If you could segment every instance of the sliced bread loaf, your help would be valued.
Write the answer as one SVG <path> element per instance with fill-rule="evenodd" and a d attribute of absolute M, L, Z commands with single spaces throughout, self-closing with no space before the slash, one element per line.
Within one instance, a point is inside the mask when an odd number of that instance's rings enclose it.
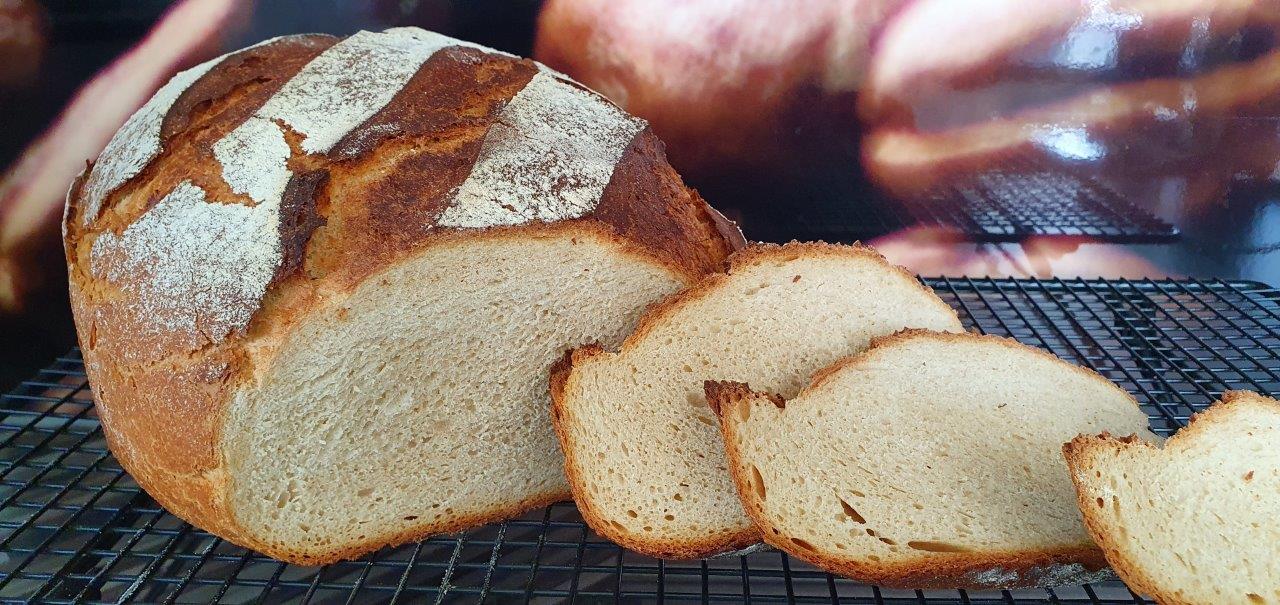
<path fill-rule="evenodd" d="M 1163 450 L 1130 438 L 1114 438 L 1108 435 L 1078 437 L 1063 447 L 1087 526 L 1114 569 L 1131 588 L 1164 604 L 1238 603 L 1255 605 L 1280 603 L 1280 448 L 1280 402 L 1251 392 L 1229 392 L 1209 410 L 1194 417 L 1192 423 L 1164 444 Z"/>
<path fill-rule="evenodd" d="M 726 470 L 718 427 L 702 393 L 704 379 L 748 380 L 780 393 L 795 393 L 817 368 L 865 347 L 871 339 L 910 326 L 961 331 L 956 313 L 908 273 L 892 266 L 869 247 L 794 243 L 752 247 L 731 257 L 729 273 L 707 278 L 691 289 L 649 310 L 617 354 L 595 347 L 575 350 L 552 371 L 553 418 L 566 459 L 566 473 L 583 517 L 599 533 L 623 546 L 652 556 L 690 558 L 706 556 L 757 542 L 759 537 L 738 502 Z"/>
<path fill-rule="evenodd" d="M 876 341 L 870 349 L 819 372 L 811 385 L 790 401 L 770 393 L 756 393 L 743 384 L 708 382 L 707 399 L 719 413 L 731 472 L 744 505 L 769 544 L 835 573 L 886 586 L 917 588 L 939 587 L 1002 588 L 1078 583 L 1105 574 L 1105 561 L 1084 529 L 1059 448 L 1078 433 L 1111 430 L 1152 438 L 1145 415 L 1125 391 L 1098 375 L 1011 340 L 990 336 L 909 331 Z"/>
<path fill-rule="evenodd" d="M 744 244 L 739 233 L 679 179 L 646 123 L 541 65 L 414 27 L 336 37 L 317 35 L 279 37 L 176 75 L 124 126 L 69 193 L 64 225 L 71 302 L 97 411 L 112 453 L 137 482 L 168 511 L 217 536 L 291 563 L 324 564 L 389 545 L 493 521 L 570 496 L 557 441 L 548 421 L 547 372 L 566 348 L 593 341 L 619 344 L 648 305 L 721 270 L 730 251 Z"/>

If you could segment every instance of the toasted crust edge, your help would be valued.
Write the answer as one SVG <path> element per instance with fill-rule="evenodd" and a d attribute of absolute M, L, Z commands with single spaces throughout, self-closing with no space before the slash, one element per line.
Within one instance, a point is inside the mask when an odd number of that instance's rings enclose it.
<path fill-rule="evenodd" d="M 752 391 L 748 384 L 724 381 L 707 381 L 704 386 L 708 401 L 719 417 L 731 476 L 746 511 L 760 530 L 766 543 L 832 573 L 887 587 L 900 588 L 952 588 L 977 589 L 1043 587 L 1042 579 L 1053 578 L 1052 585 L 1078 584 L 1109 577 L 1104 551 L 1092 544 L 1028 552 L 1005 552 L 967 553 L 947 562 L 931 560 L 909 561 L 891 565 L 880 565 L 849 561 L 798 548 L 768 521 L 742 468 L 742 456 L 737 447 L 736 428 L 740 421 L 736 415 L 725 413 L 728 407 L 748 398 L 766 398 L 780 409 L 786 409 L 786 400 L 775 394 Z M 1076 369 L 1088 377 L 1104 381 L 1126 394 L 1137 408 L 1139 404 L 1133 397 L 1094 371 L 1062 360 L 1045 351 L 1008 338 L 988 334 L 948 333 L 919 329 L 906 329 L 889 336 L 874 339 L 867 350 L 840 360 L 818 371 L 810 384 L 795 397 L 800 397 L 820 387 L 843 368 L 871 358 L 887 347 L 917 339 L 989 341 L 1007 347 L 1030 351 Z M 1005 583 L 974 582 L 975 578 L 992 571 L 1016 574 L 1016 581 Z M 1073 577 L 1058 577 L 1053 569 L 1072 564 L 1082 565 L 1085 571 Z"/>
<path fill-rule="evenodd" d="M 694 285 L 650 306 L 639 321 L 634 332 L 625 339 L 617 354 L 630 350 L 636 341 L 642 340 L 657 325 L 688 305 L 712 295 L 735 275 L 737 270 L 758 261 L 780 257 L 785 262 L 804 255 L 825 256 L 868 259 L 880 263 L 912 283 L 940 309 L 944 310 L 955 318 L 955 326 L 958 330 L 963 328 L 958 316 L 953 308 L 948 305 L 932 290 L 919 281 L 916 276 L 901 266 L 892 264 L 876 249 L 857 242 L 850 244 L 835 244 L 824 242 L 802 242 L 794 240 L 783 244 L 763 243 L 753 243 L 736 251 L 727 258 L 725 272 L 706 275 Z"/>
<path fill-rule="evenodd" d="M 1088 475 L 1101 462 L 1097 456 L 1136 449 L 1157 450 L 1162 449 L 1132 436 L 1116 437 L 1107 432 L 1096 435 L 1080 435 L 1063 445 L 1063 452 L 1077 496 L 1077 503 L 1089 534 L 1102 550 L 1107 561 L 1124 583 L 1135 592 L 1146 595 L 1162 605 L 1195 605 L 1161 586 L 1127 555 L 1105 519 L 1098 515 L 1091 501 L 1095 498 Z M 1221 421 L 1235 409 L 1251 405 L 1262 405 L 1280 409 L 1280 401 L 1249 391 L 1232 390 L 1224 392 L 1221 398 L 1204 411 L 1193 414 L 1187 425 L 1165 441 L 1164 448 L 1180 448 L 1182 444 L 1194 441 L 1205 428 Z"/>

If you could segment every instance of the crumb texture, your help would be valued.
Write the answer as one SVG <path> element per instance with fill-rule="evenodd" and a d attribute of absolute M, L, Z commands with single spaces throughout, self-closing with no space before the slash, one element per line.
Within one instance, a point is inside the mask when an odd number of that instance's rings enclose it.
<path fill-rule="evenodd" d="M 791 244 L 750 249 L 734 257 L 729 275 L 713 277 L 652 310 L 618 353 L 575 355 L 573 368 L 556 406 L 576 500 L 595 530 L 631 548 L 654 555 L 696 557 L 735 547 L 756 535 L 736 496 L 728 474 L 715 415 L 703 395 L 704 380 L 741 380 L 771 391 L 794 395 L 818 368 L 866 347 L 870 340 L 910 326 L 961 331 L 955 312 L 911 277 L 866 248 Z"/>
<path fill-rule="evenodd" d="M 994 337 L 911 331 L 879 341 L 870 350 L 825 369 L 816 382 L 781 407 L 769 396 L 739 387 L 710 388 L 718 400 L 732 468 L 741 496 L 769 542 L 796 556 L 864 581 L 912 588 L 933 586 L 1006 587 L 1077 583 L 1100 568 L 1100 558 L 1083 526 L 1060 447 L 1076 435 L 1106 430 L 1156 439 L 1147 429 L 1147 419 L 1130 395 L 1105 379 L 1013 341 Z"/>
<path fill-rule="evenodd" d="M 1108 437 L 1080 437 L 1065 448 L 1079 494 L 1079 503 L 1091 530 L 1119 575 L 1135 590 L 1168 604 L 1231 603 L 1255 605 L 1280 603 L 1280 480 L 1280 402 L 1251 392 L 1231 392 L 1159 448 Z"/>
<path fill-rule="evenodd" d="M 677 289 L 680 283 L 661 269 L 619 258 L 605 242 L 566 238 L 533 241 L 507 240 L 442 247 L 367 281 L 328 312 L 308 318 L 293 331 L 257 387 L 239 393 L 230 408 L 223 440 L 237 521 L 275 546 L 319 551 L 422 528 L 456 527 L 477 511 L 491 510 L 528 494 L 567 495 L 561 457 L 548 419 L 547 370 L 566 344 L 599 340 L 616 346 L 638 318 L 645 304 Z"/>

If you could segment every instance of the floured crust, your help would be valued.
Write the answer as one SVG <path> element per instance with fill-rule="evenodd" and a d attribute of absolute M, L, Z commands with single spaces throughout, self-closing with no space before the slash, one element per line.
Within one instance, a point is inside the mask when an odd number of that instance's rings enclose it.
<path fill-rule="evenodd" d="M 498 238 L 577 237 L 604 241 L 633 262 L 659 266 L 685 282 L 722 267 L 726 257 L 742 240 L 725 236 L 724 219 L 683 183 L 666 162 L 660 143 L 643 127 L 622 148 L 617 165 L 594 207 L 577 217 L 474 228 L 444 228 L 433 223 L 445 207 L 451 190 L 468 178 L 487 133 L 513 95 L 544 70 L 534 63 L 453 40 L 428 56 L 391 98 L 343 137 L 325 131 L 330 151 L 307 151 L 306 137 L 279 121 L 263 123 L 282 132 L 289 174 L 281 189 L 254 188 L 261 180 L 235 181 L 217 157 L 217 142 L 270 107 L 270 100 L 311 59 L 336 46 L 332 37 L 289 37 L 226 57 L 193 79 L 166 115 L 162 150 L 133 177 L 111 190 L 98 213 L 88 213 L 84 178 L 69 191 L 65 242 L 77 331 L 108 442 L 122 464 L 154 498 L 177 516 L 227 539 L 287 561 L 314 564 L 349 558 L 385 545 L 489 521 L 568 496 L 552 493 L 467 516 L 447 527 L 428 527 L 326 552 L 286 552 L 268 547 L 242 531 L 233 518 L 220 447 L 223 418 L 232 397 L 272 361 L 276 349 L 293 327 L 383 271 L 441 244 Z M 95 243 L 127 237 L 129 230 L 155 214 L 157 203 L 185 181 L 202 192 L 211 208 L 246 213 L 278 212 L 277 256 L 258 302 L 241 296 L 247 315 L 213 331 L 207 328 L 209 294 L 196 287 L 165 305 L 190 305 L 195 328 L 180 335 L 139 310 L 138 282 L 126 265 L 108 277 L 94 266 Z M 198 281 L 206 266 L 179 263 Z M 436 36 L 399 30 L 401 37 Z M 583 102 L 607 103 L 590 92 Z M 248 137 L 250 153 L 262 141 Z M 134 265 L 154 267 L 142 255 Z M 208 245 L 190 251 L 207 254 Z M 172 226 L 161 222 L 157 234 Z"/>
<path fill-rule="evenodd" d="M 1198 605 L 1181 597 L 1162 586 L 1128 555 L 1118 540 L 1110 523 L 1100 516 L 1095 505 L 1089 472 L 1107 463 L 1101 458 L 1136 450 L 1156 451 L 1162 448 L 1131 436 L 1114 436 L 1108 433 L 1097 435 L 1081 435 L 1063 445 L 1063 451 L 1076 491 L 1080 510 L 1089 533 L 1105 554 L 1107 561 L 1128 587 L 1137 593 L 1146 595 L 1162 605 Z M 1227 420 L 1233 410 L 1254 406 L 1266 406 L 1280 410 L 1280 401 L 1248 391 L 1226 391 L 1221 399 L 1206 410 L 1193 414 L 1187 426 L 1164 441 L 1163 450 L 1180 449 L 1196 441 L 1210 426 Z"/>
<path fill-rule="evenodd" d="M 719 418 L 731 476 L 748 515 L 759 528 L 766 543 L 835 574 L 886 587 L 903 588 L 946 588 L 981 589 L 1057 586 L 1102 581 L 1112 577 L 1102 550 L 1092 544 L 1031 551 L 956 553 L 941 561 L 936 556 L 892 564 L 838 559 L 819 551 L 801 549 L 769 521 L 749 477 L 745 476 L 735 433 L 739 420 L 737 414 L 727 413 L 731 407 L 756 398 L 765 398 L 781 409 L 786 409 L 787 401 L 778 395 L 753 391 L 748 384 L 725 381 L 707 381 L 704 385 L 707 400 Z M 795 397 L 801 397 L 819 388 L 844 368 L 870 362 L 886 347 L 898 342 L 919 339 L 955 342 L 981 340 L 1062 362 L 1047 352 L 1011 339 L 992 335 L 944 333 L 918 329 L 906 329 L 889 336 L 874 339 L 865 351 L 845 358 L 815 373 L 813 381 Z M 1066 364 L 1085 377 L 1115 386 L 1096 372 L 1073 364 Z M 1126 393 L 1136 409 L 1139 403 Z"/>

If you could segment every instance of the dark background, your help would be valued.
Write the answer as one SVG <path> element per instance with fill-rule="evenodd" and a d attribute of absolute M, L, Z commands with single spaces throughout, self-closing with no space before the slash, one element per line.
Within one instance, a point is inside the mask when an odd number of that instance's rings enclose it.
<path fill-rule="evenodd" d="M 1117 244 L 1093 241 L 1031 246 L 1024 242 L 922 242 L 908 238 L 872 240 L 890 250 L 922 253 L 926 260 L 915 263 L 915 256 L 889 258 L 925 274 L 1106 275 L 1108 265 L 1118 258 L 1141 258 L 1144 277 L 1179 276 L 1241 278 L 1280 284 L 1280 198 L 1272 188 L 1245 187 L 1205 204 L 1201 201 L 1192 207 L 1177 198 L 1157 191 L 1135 196 L 1135 203 L 1182 230 L 1178 242 L 1155 244 Z M 35 79 L 20 89 L 0 89 L 0 165 L 9 166 L 33 138 L 40 134 L 85 81 L 140 39 L 170 3 L 157 0 L 44 0 L 49 26 L 49 44 Z M 346 34 L 362 29 L 374 30 L 399 25 L 415 25 L 525 56 L 531 54 L 539 0 L 261 0 L 242 26 L 227 37 L 226 51 L 277 35 L 302 32 Z M 805 230 L 804 224 L 784 220 L 799 209 L 831 207 L 847 210 L 870 204 L 876 194 L 858 177 L 856 148 L 837 161 L 854 168 L 828 179 L 745 187 L 739 184 L 690 181 L 712 204 L 740 222 L 750 239 L 841 238 Z M 54 292 L 18 321 L 0 332 L 0 390 L 5 390 L 75 344 L 64 292 Z M 889 235 L 871 232 L 863 239 Z"/>

